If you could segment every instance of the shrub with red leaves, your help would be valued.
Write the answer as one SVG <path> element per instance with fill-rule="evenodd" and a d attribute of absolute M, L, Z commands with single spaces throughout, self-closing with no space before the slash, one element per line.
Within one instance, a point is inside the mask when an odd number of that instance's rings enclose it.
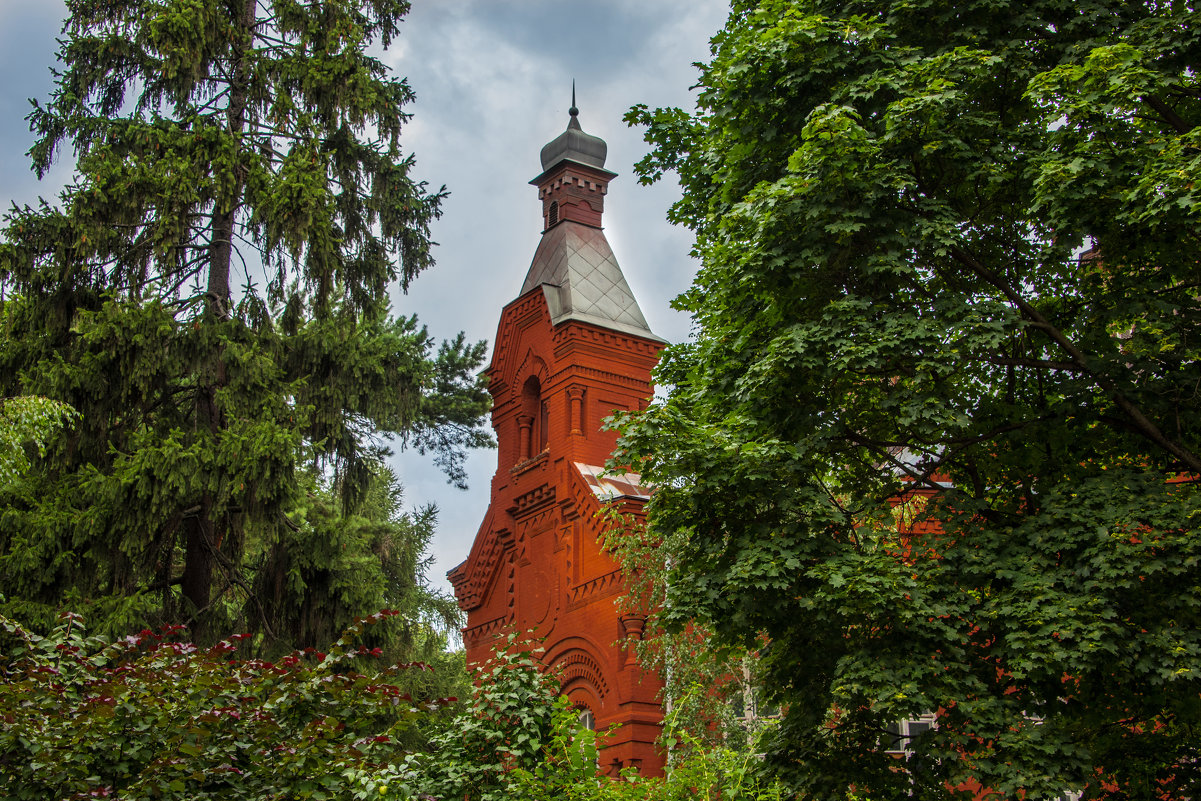
<path fill-rule="evenodd" d="M 394 613 L 383 612 L 358 621 L 325 653 L 295 653 L 275 662 L 233 659 L 239 635 L 204 650 L 177 640 L 180 630 L 147 631 L 113 642 L 86 637 L 82 618 L 68 614 L 48 637 L 41 637 L 0 616 L 0 797 L 11 799 L 155 798 L 160 799 L 325 799 L 359 794 L 358 776 L 396 761 L 403 752 L 397 740 L 445 700 L 411 698 L 392 682 L 403 670 L 424 669 L 423 665 L 396 665 L 369 676 L 354 670 L 353 659 L 379 654 L 358 644 L 364 627 Z"/>

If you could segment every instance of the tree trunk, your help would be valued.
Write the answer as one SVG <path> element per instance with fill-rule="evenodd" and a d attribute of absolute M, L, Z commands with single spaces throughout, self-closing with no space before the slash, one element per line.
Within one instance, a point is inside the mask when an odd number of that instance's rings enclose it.
<path fill-rule="evenodd" d="M 185 521 L 185 561 L 181 586 L 182 595 L 191 606 L 192 639 L 206 645 L 211 638 L 211 594 L 215 559 L 214 550 L 220 543 L 234 539 L 226 536 L 227 516 L 214 509 L 212 493 L 206 489 L 200 499 L 200 509 L 197 515 Z M 232 244 L 244 178 L 241 166 L 235 165 L 236 177 L 232 196 L 213 210 L 207 288 L 201 325 L 216 326 L 229 319 L 231 302 L 230 275 L 233 249 Z M 243 0 L 239 23 L 241 36 L 232 48 L 231 59 L 234 64 L 227 118 L 230 134 L 236 137 L 244 130 L 249 76 L 248 54 L 253 43 L 256 0 Z M 222 349 L 218 344 L 204 361 L 199 375 L 195 424 L 198 430 L 206 430 L 215 442 L 219 438 L 223 425 L 223 417 L 217 401 L 217 391 L 228 382 Z"/>

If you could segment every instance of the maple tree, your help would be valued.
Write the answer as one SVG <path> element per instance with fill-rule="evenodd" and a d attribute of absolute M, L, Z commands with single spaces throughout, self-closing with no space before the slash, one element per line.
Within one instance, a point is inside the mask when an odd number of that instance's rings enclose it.
<path fill-rule="evenodd" d="M 634 108 L 655 149 L 639 168 L 645 181 L 676 172 L 684 191 L 670 218 L 694 230 L 702 268 L 677 305 L 695 317 L 695 340 L 667 349 L 656 377 L 670 395 L 626 420 L 618 464 L 634 464 L 658 489 L 647 510 L 651 532 L 670 544 L 663 617 L 678 629 L 697 619 L 723 643 L 752 647 L 764 633 L 764 687 L 786 710 L 766 762 L 795 789 L 831 798 L 853 786 L 874 797 L 951 797 L 985 785 L 1006 797 L 1057 798 L 1062 792 L 1197 795 L 1196 728 L 1201 710 L 1201 540 L 1199 536 L 1201 321 L 1197 249 L 1201 31 L 1192 3 L 1043 0 L 737 0 L 701 72 L 696 110 Z M 937 712 L 937 727 L 908 742 L 905 760 L 884 753 L 891 723 Z"/>

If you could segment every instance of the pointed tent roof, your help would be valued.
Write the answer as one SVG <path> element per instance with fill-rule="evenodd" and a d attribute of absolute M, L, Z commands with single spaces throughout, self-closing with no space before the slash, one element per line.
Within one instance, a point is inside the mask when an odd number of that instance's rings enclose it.
<path fill-rule="evenodd" d="M 570 319 L 587 322 L 658 341 L 663 341 L 651 332 L 643 315 L 602 231 L 573 221 L 563 221 L 544 232 L 521 290 L 522 295 L 538 286 L 543 286 L 553 325 Z"/>
<path fill-rule="evenodd" d="M 544 230 L 521 290 L 521 296 L 539 286 L 543 286 L 553 325 L 570 319 L 586 322 L 661 342 L 665 341 L 652 333 L 602 230 L 573 220 L 564 219 Z M 531 183 L 539 183 L 553 167 L 566 160 L 612 175 L 603 169 L 608 145 L 601 139 L 583 132 L 579 124 L 573 83 L 572 105 L 567 130 L 541 150 L 541 161 L 545 172 Z"/>

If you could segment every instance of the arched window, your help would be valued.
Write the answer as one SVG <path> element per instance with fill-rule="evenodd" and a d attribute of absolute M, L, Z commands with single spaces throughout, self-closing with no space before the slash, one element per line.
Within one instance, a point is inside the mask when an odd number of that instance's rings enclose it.
<path fill-rule="evenodd" d="M 594 713 L 589 709 L 585 708 L 581 708 L 578 713 L 579 728 L 594 731 L 596 727 Z"/>
<path fill-rule="evenodd" d="M 548 228 L 556 225 L 559 220 L 559 208 L 558 201 L 552 201 L 548 210 L 548 219 L 547 226 Z"/>

